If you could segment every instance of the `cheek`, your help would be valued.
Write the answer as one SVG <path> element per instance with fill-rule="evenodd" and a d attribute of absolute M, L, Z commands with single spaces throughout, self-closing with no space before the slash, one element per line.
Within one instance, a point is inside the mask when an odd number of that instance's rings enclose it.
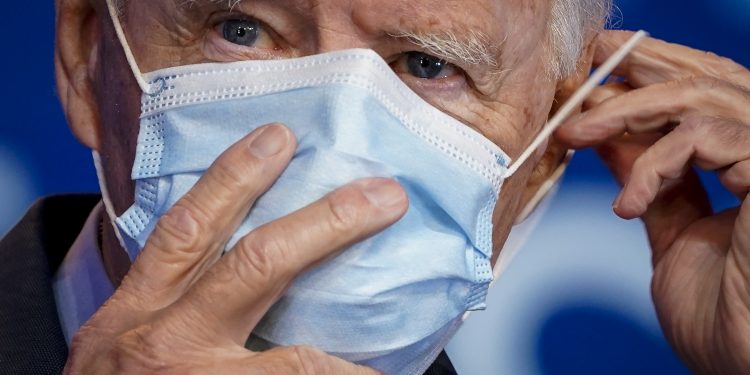
<path fill-rule="evenodd" d="M 100 152 L 106 177 L 107 185 L 118 215 L 125 211 L 133 202 L 134 183 L 130 178 L 135 152 L 135 147 L 139 129 L 140 104 L 141 92 L 127 63 L 122 49 L 114 35 L 103 35 L 99 59 L 101 63 L 97 68 L 96 79 L 96 99 L 100 115 L 100 126 L 102 145 Z M 109 29 L 105 29 L 105 34 L 110 33 Z"/>
<path fill-rule="evenodd" d="M 550 112 L 554 98 L 555 85 L 549 82 L 537 81 L 532 78 L 528 77 L 526 90 L 510 90 L 511 93 L 505 95 L 498 101 L 508 103 L 495 112 L 496 119 L 505 123 L 500 125 L 496 123 L 488 128 L 481 130 L 485 135 L 502 148 L 514 159 L 529 145 L 546 122 Z M 493 216 L 493 253 L 492 264 L 494 265 L 513 225 L 523 202 L 527 184 L 532 170 L 531 166 L 524 166 L 503 184 Z"/>
<path fill-rule="evenodd" d="M 473 127 L 502 149 L 513 159 L 520 155 L 542 128 L 548 117 L 554 96 L 554 87 L 543 87 L 537 86 L 533 88 L 528 87 L 524 90 L 514 90 L 491 102 L 485 101 L 481 102 L 477 101 L 466 103 L 464 107 L 465 116 L 464 121 L 473 124 Z"/>
<path fill-rule="evenodd" d="M 491 260 L 493 267 L 515 221 L 518 212 L 519 212 L 525 185 L 528 175 L 521 175 L 521 173 L 527 173 L 522 170 L 511 178 L 505 181 L 500 193 L 497 204 L 493 213 L 493 254 Z"/>

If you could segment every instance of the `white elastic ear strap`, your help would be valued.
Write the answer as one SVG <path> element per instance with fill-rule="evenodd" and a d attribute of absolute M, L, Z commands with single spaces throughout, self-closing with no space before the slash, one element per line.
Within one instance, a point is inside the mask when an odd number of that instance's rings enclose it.
<path fill-rule="evenodd" d="M 524 152 L 511 165 L 506 172 L 505 179 L 514 174 L 520 167 L 536 150 L 568 117 L 576 108 L 578 108 L 589 95 L 622 61 L 642 39 L 649 34 L 642 30 L 636 33 L 603 64 L 599 67 L 554 116 L 548 122 L 539 134 Z"/>
<path fill-rule="evenodd" d="M 149 84 L 144 79 L 135 59 L 126 37 L 120 20 L 120 13 L 114 3 L 115 0 L 107 0 L 107 5 L 114 27 L 115 31 L 124 51 L 128 63 L 139 86 L 144 93 L 150 93 L 151 89 Z"/>
<path fill-rule="evenodd" d="M 102 200 L 107 214 L 114 231 L 114 233 L 123 250 L 127 252 L 124 240 L 116 223 L 117 216 L 114 209 L 108 190 L 99 153 L 95 150 L 92 150 L 92 154 L 95 168 L 101 193 L 102 193 Z"/>
<path fill-rule="evenodd" d="M 572 160 L 575 151 L 569 149 L 563 161 L 548 178 L 544 183 L 542 183 L 530 200 L 526 204 L 516 219 L 514 225 L 520 224 L 528 218 L 535 210 L 551 190 L 557 186 L 567 168 Z"/>

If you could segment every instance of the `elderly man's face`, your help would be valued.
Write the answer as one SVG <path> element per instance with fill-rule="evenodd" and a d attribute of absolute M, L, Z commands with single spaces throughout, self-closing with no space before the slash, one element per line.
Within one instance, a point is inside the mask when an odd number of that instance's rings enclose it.
<path fill-rule="evenodd" d="M 125 28 L 142 70 L 146 72 L 167 67 L 208 62 L 228 62 L 241 60 L 291 58 L 350 48 L 370 48 L 379 53 L 412 89 L 432 104 L 479 131 L 512 154 L 519 151 L 546 115 L 554 88 L 544 76 L 544 42 L 549 1 L 505 0 L 404 1 L 400 0 L 171 0 L 143 1 L 129 0 L 125 8 Z M 422 52 L 448 62 L 439 70 L 433 64 L 426 70 L 416 72 L 409 67 L 422 62 L 429 65 L 431 60 L 409 52 Z M 434 44 L 426 49 L 423 44 Z"/>
<path fill-rule="evenodd" d="M 145 72 L 167 67 L 208 62 L 225 62 L 253 59 L 277 59 L 297 57 L 350 48 L 369 48 L 380 54 L 408 86 L 430 103 L 486 136 L 513 157 L 517 156 L 539 130 L 549 114 L 558 84 L 547 77 L 545 65 L 549 58 L 545 51 L 551 1 L 531 0 L 377 0 L 123 0 L 123 25 L 139 66 Z M 90 47 L 93 51 L 87 65 L 91 86 L 91 121 L 77 120 L 68 103 L 66 110 L 72 127 L 83 141 L 102 154 L 109 188 L 119 215 L 133 202 L 133 184 L 129 178 L 138 130 L 140 92 L 128 67 L 107 15 L 104 0 L 96 0 L 97 17 L 85 23 L 85 33 L 91 35 Z M 495 214 L 495 247 L 502 245 L 513 221 L 533 166 L 533 161 L 506 184 Z M 66 35 L 59 35 L 62 44 Z"/>

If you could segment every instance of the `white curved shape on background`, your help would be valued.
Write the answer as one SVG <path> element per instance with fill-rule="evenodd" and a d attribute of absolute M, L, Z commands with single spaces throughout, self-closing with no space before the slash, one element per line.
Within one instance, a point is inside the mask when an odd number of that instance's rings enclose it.
<path fill-rule="evenodd" d="M 445 349 L 459 374 L 510 374 L 527 375 L 540 373 L 536 349 L 538 333 L 548 317 L 569 301 L 583 301 L 591 306 L 618 312 L 657 337 L 661 336 L 650 296 L 651 261 L 649 248 L 642 225 L 637 220 L 627 221 L 617 218 L 612 212 L 611 203 L 618 191 L 617 185 L 604 183 L 588 184 L 576 179 L 564 183 L 538 227 L 512 264 L 489 291 L 486 311 L 474 312 Z"/>
<path fill-rule="evenodd" d="M 4 236 L 23 215 L 37 195 L 37 190 L 29 173 L 30 168 L 26 166 L 4 145 L 0 145 L 0 239 Z"/>

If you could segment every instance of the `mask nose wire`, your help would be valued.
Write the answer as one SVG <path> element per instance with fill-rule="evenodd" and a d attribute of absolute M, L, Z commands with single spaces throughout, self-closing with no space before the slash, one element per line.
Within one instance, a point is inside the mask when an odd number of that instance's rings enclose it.
<path fill-rule="evenodd" d="M 133 74 L 137 82 L 143 93 L 150 95 L 156 95 L 164 89 L 165 82 L 162 80 L 159 81 L 159 86 L 154 89 L 152 89 L 151 85 L 143 78 L 143 74 L 139 68 L 128 42 L 123 29 L 120 19 L 120 13 L 114 3 L 115 0 L 107 0 L 107 5 L 114 27 L 117 36 L 124 51 L 125 56 Z"/>
<path fill-rule="evenodd" d="M 563 123 L 575 109 L 579 107 L 590 94 L 624 59 L 643 38 L 649 35 L 646 31 L 641 30 L 636 33 L 595 71 L 588 79 L 547 123 L 531 144 L 525 150 L 510 166 L 506 172 L 504 178 L 512 176 L 547 138 Z"/>

